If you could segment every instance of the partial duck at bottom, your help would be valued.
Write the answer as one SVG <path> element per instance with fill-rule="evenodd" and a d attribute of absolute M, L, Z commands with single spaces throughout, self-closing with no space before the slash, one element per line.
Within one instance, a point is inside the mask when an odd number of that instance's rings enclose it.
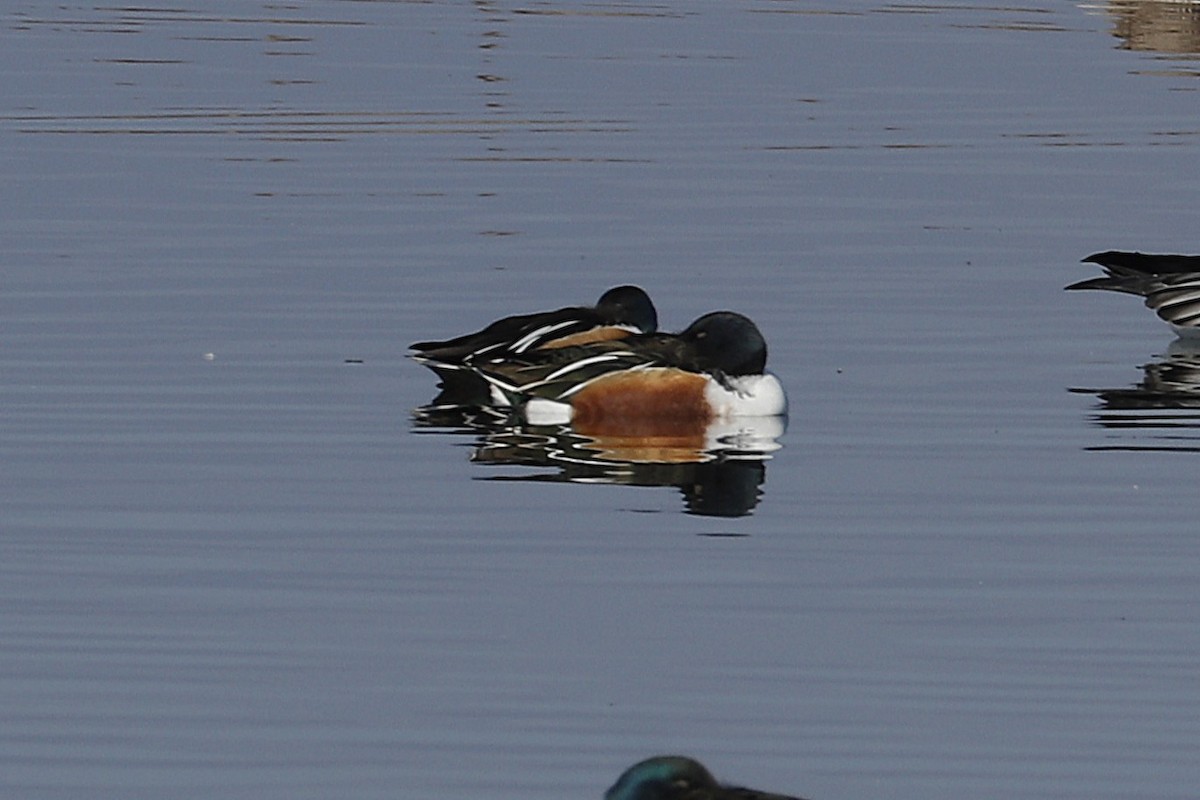
<path fill-rule="evenodd" d="M 684 756 L 673 755 L 651 757 L 628 768 L 605 794 L 605 800 L 803 800 L 796 797 L 765 792 L 742 787 L 721 785 L 704 766 L 694 759 Z"/>

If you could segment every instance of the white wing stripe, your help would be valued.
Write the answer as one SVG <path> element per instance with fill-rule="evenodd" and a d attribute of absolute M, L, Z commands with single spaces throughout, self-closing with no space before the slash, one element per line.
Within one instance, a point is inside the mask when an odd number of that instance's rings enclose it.
<path fill-rule="evenodd" d="M 511 351 L 515 353 L 521 353 L 554 332 L 577 324 L 577 320 L 566 320 L 564 321 L 543 326 L 536 329 L 527 334 L 512 344 Z"/>

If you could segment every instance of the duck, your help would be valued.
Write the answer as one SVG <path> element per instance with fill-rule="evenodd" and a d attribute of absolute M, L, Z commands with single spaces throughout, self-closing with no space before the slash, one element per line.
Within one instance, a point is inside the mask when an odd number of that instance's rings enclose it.
<path fill-rule="evenodd" d="M 766 371 L 767 344 L 760 330 L 747 316 L 731 311 L 715 311 L 701 316 L 679 334 L 656 333 L 635 335 L 619 340 L 524 353 L 502 361 L 474 364 L 480 375 L 491 385 L 495 402 L 522 409 L 529 423 L 554 424 L 666 419 L 704 423 L 741 417 L 786 416 L 788 399 L 779 378 Z"/>
<path fill-rule="evenodd" d="M 1123 251 L 1105 251 L 1092 254 L 1082 259 L 1082 263 L 1094 263 L 1101 266 L 1105 274 L 1069 285 L 1066 290 L 1100 290 L 1131 294 L 1142 297 L 1146 306 L 1153 310 L 1179 336 L 1185 338 L 1200 338 L 1200 255 L 1155 254 Z"/>
<path fill-rule="evenodd" d="M 647 293 L 636 285 L 621 285 L 608 290 L 602 294 L 595 306 L 572 306 L 550 311 L 504 317 L 477 331 L 446 340 L 417 342 L 410 345 L 411 350 L 417 351 L 413 358 L 423 363 L 445 366 L 460 366 L 486 359 L 499 359 L 531 351 L 569 347 L 600 341 L 610 341 L 636 334 L 655 333 L 658 323 L 656 308 Z"/>
<path fill-rule="evenodd" d="M 679 755 L 662 755 L 643 760 L 626 769 L 604 796 L 605 800 L 803 800 L 796 797 L 766 792 L 747 788 L 721 785 L 707 768 L 693 758 Z"/>

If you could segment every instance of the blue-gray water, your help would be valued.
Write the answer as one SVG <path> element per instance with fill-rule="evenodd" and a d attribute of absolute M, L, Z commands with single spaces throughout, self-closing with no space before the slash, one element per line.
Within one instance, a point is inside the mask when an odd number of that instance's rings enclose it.
<path fill-rule="evenodd" d="M 597 798 L 627 764 L 660 751 L 691 753 L 730 781 L 825 800 L 844 798 L 1194 798 L 1200 779 L 1199 535 L 1194 526 L 1200 414 L 1111 401 L 1169 358 L 1170 332 L 1133 298 L 1060 291 L 1096 270 L 1077 261 L 1097 249 L 1196 251 L 1198 14 L 1189 4 L 1031 2 L 1003 5 L 765 0 L 638 3 L 185 2 L 168 5 L 9 3 L 0 15 L 0 726 L 0 795 L 17 798 Z M 520 480 L 547 469 L 472 463 L 478 436 L 412 419 L 436 392 L 432 375 L 404 358 L 407 342 L 468 331 L 500 315 L 592 301 L 604 288 L 629 281 L 646 287 L 670 330 L 715 307 L 749 313 L 770 341 L 770 365 L 790 389 L 793 415 L 748 517 L 689 516 L 678 489 Z"/>

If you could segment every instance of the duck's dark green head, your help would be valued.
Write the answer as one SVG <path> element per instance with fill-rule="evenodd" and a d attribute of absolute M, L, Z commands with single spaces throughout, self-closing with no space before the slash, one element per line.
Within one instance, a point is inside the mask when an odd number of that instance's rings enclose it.
<path fill-rule="evenodd" d="M 693 759 L 682 756 L 657 756 L 640 762 L 628 768 L 605 794 L 605 800 L 670 800 L 684 796 L 693 791 L 719 788 L 717 782 L 704 766 Z"/>
<path fill-rule="evenodd" d="M 764 371 L 767 357 L 767 345 L 760 331 L 753 321 L 743 315 L 728 311 L 718 311 L 706 314 L 695 321 L 679 335 L 681 339 L 689 343 L 708 368 L 719 370 L 728 376 L 738 376 L 760 374 Z"/>
<path fill-rule="evenodd" d="M 630 325 L 636 328 L 642 333 L 652 333 L 656 331 L 658 323 L 656 309 L 646 292 L 638 286 L 625 285 L 611 288 L 601 296 L 595 308 L 600 315 L 612 323 Z"/>

